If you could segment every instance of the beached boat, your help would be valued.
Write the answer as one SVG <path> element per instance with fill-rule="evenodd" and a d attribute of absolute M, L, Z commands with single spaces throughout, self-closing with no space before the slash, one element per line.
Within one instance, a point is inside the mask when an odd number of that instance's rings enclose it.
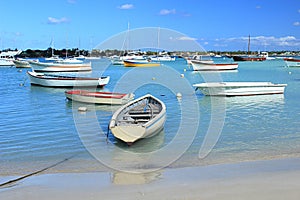
<path fill-rule="evenodd" d="M 297 58 L 285 58 L 283 59 L 287 66 L 290 67 L 300 67 L 300 58 L 296 59 Z"/>
<path fill-rule="evenodd" d="M 144 59 L 142 60 L 124 60 L 123 62 L 125 67 L 155 67 L 160 66 L 160 63 L 158 62 L 154 62 L 150 60 L 152 59 Z"/>
<path fill-rule="evenodd" d="M 90 71 L 92 70 L 91 66 L 91 62 L 87 63 L 79 62 L 81 63 L 68 63 L 59 61 L 57 62 L 45 62 L 29 61 L 29 63 L 34 71 L 39 72 L 75 72 L 86 71 Z"/>
<path fill-rule="evenodd" d="M 200 70 L 207 71 L 225 70 L 236 70 L 238 67 L 238 63 L 221 63 L 205 62 L 197 60 L 192 60 L 191 62 L 193 70 L 196 71 L 202 71 Z"/>
<path fill-rule="evenodd" d="M 16 68 L 30 68 L 31 67 L 29 63 L 26 59 L 17 59 L 13 60 L 13 62 Z"/>
<path fill-rule="evenodd" d="M 133 99 L 134 98 L 134 94 L 130 93 L 126 94 L 122 93 L 102 92 L 96 92 L 84 90 L 68 90 L 70 91 L 65 91 L 65 96 L 66 94 L 67 99 L 71 100 L 85 103 L 102 104 L 106 104 L 119 105 L 124 104 Z"/>
<path fill-rule="evenodd" d="M 36 85 L 48 87 L 102 87 L 109 83 L 110 77 L 108 76 L 97 78 L 85 77 L 65 76 L 50 74 L 38 73 L 34 71 L 30 72 L 31 71 L 27 71 L 27 73 L 30 79 L 30 81 L 32 85 Z"/>
<path fill-rule="evenodd" d="M 194 84 L 193 86 L 201 90 L 201 91 L 204 95 L 213 96 L 242 96 L 257 95 L 278 94 L 283 94 L 286 86 L 288 85 L 286 84 L 274 84 L 270 82 L 209 82 L 211 83 L 206 83 Z"/>
<path fill-rule="evenodd" d="M 109 128 L 113 135 L 117 138 L 123 141 L 129 145 L 140 139 L 149 137 L 153 136 L 163 129 L 166 118 L 166 106 L 162 101 L 155 97 L 149 94 L 141 97 L 124 105 L 117 110 L 113 115 L 109 124 Z"/>

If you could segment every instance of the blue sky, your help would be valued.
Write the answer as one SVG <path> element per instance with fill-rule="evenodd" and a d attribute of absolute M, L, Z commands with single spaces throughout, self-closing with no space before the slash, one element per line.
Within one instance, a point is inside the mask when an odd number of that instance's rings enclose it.
<path fill-rule="evenodd" d="M 50 45 L 52 38 L 56 49 L 71 48 L 92 49 L 100 43 L 115 35 L 127 30 L 127 24 L 130 23 L 130 29 L 149 27 L 160 27 L 174 30 L 186 35 L 189 40 L 195 40 L 206 50 L 215 50 L 219 51 L 232 50 L 247 50 L 248 35 L 251 35 L 251 50 L 255 51 L 290 50 L 300 50 L 300 0 L 227 0 L 216 0 L 212 1 L 202 0 L 153 0 L 149 1 L 141 0 L 112 0 L 108 1 L 92 0 L 26 0 L 1 0 L 0 25 L 0 49 L 10 48 L 27 49 L 47 49 Z"/>

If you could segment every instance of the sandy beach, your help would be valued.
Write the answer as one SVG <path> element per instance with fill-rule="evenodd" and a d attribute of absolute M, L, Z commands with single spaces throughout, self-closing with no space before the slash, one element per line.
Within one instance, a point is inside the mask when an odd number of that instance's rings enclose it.
<path fill-rule="evenodd" d="M 29 177 L 7 187 L 0 188 L 0 199 L 7 200 L 29 199 L 34 200 L 41 199 L 48 200 L 73 199 L 71 200 L 88 199 L 274 199 L 300 199 L 300 158 L 294 158 L 292 159 L 283 159 L 263 161 L 242 162 L 242 163 L 214 165 L 188 168 L 168 169 L 145 174 L 129 174 L 121 172 L 74 173 L 42 174 Z M 3 182 L 10 180 L 15 177 L 1 177 L 0 181 Z"/>

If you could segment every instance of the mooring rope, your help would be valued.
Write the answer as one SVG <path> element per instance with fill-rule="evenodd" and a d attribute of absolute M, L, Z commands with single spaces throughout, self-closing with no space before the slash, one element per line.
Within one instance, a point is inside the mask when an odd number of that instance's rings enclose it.
<path fill-rule="evenodd" d="M 71 156 L 54 164 L 42 169 L 26 175 L 16 178 L 0 184 L 0 188 L 3 187 L 8 186 L 6 185 L 12 184 L 29 177 L 40 173 L 56 166 L 74 157 L 74 156 L 75 155 Z"/>

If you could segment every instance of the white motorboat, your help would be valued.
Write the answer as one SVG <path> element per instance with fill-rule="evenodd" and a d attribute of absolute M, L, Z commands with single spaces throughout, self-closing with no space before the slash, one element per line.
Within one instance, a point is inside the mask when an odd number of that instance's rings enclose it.
<path fill-rule="evenodd" d="M 65 76 L 50 74 L 38 73 L 34 71 L 30 72 L 29 70 L 27 73 L 30 79 L 30 81 L 32 85 L 36 85 L 48 87 L 102 87 L 109 83 L 110 77 L 108 76 L 98 78 L 84 77 L 79 77 Z"/>
<path fill-rule="evenodd" d="M 227 70 L 236 70 L 238 67 L 238 63 L 217 63 L 204 61 L 196 60 L 192 60 L 191 63 L 194 71 L 210 71 Z"/>
<path fill-rule="evenodd" d="M 194 84 L 193 86 L 201 90 L 201 91 L 204 95 L 213 96 L 241 96 L 258 95 L 279 94 L 283 94 L 286 86 L 288 85 L 286 84 L 276 84 L 269 82 L 210 82 L 208 83 L 204 83 Z"/>
<path fill-rule="evenodd" d="M 175 61 L 176 59 L 176 58 L 171 56 L 166 52 L 160 52 L 159 55 L 153 56 L 151 56 L 151 60 L 154 61 Z"/>
<path fill-rule="evenodd" d="M 0 53 L 0 66 L 14 66 L 14 58 L 15 56 L 20 54 L 23 51 L 4 51 Z"/>
<path fill-rule="evenodd" d="M 113 115 L 109 124 L 109 128 L 113 135 L 117 138 L 123 141 L 129 145 L 140 139 L 149 137 L 153 136 L 163 129 L 166 118 L 166 106 L 162 101 L 155 97 L 149 94 L 141 97 L 124 105 L 117 110 Z"/>

